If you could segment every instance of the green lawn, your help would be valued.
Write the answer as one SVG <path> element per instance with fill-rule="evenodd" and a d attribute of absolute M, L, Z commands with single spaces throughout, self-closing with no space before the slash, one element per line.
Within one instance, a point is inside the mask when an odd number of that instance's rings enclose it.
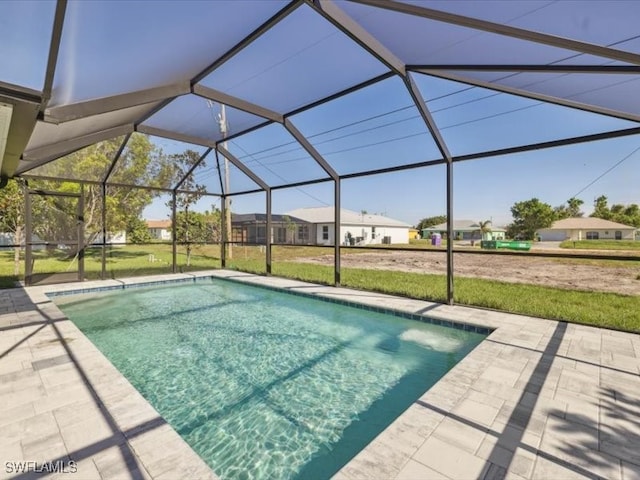
<path fill-rule="evenodd" d="M 640 332 L 640 296 L 631 296 L 609 293 L 589 292 L 472 278 L 455 277 L 455 303 L 597 326 Z M 342 268 L 342 286 L 440 302 L 446 300 L 446 276 L 390 271 Z M 151 274 L 167 273 L 171 271 L 171 245 L 132 245 L 112 248 L 107 255 L 107 278 L 118 278 Z M 333 267 L 306 263 L 297 263 L 292 260 L 304 256 L 331 255 L 333 247 L 274 246 L 272 250 L 272 271 L 274 275 L 329 285 L 333 283 Z M 261 274 L 265 274 L 265 252 L 258 247 L 234 246 L 232 258 L 228 260 L 228 268 Z M 220 268 L 219 246 L 194 247 L 190 268 L 186 266 L 186 253 L 184 247 L 179 248 L 178 269 L 183 271 Z M 55 251 L 49 254 L 38 252 L 34 265 L 38 271 L 64 271 L 70 263 L 66 252 Z M 2 251 L 0 255 L 0 287 L 11 287 L 16 279 L 13 275 L 13 252 Z M 85 261 L 86 279 L 101 278 L 101 249 L 88 249 Z M 343 254 L 359 254 L 360 250 L 348 249 Z"/>
<path fill-rule="evenodd" d="M 617 250 L 640 250 L 640 241 L 628 240 L 585 240 L 577 241 L 565 240 L 560 245 L 561 248 L 574 249 Z"/>
<path fill-rule="evenodd" d="M 106 262 L 106 278 L 119 278 L 155 274 L 172 273 L 172 246 L 165 244 L 150 244 L 148 245 L 129 245 L 121 247 L 112 247 L 107 251 Z M 60 250 L 34 252 L 33 273 L 63 273 L 67 271 L 77 271 L 77 261 L 69 257 L 69 252 Z M 177 264 L 179 271 L 198 270 L 216 268 L 220 268 L 219 246 L 195 246 L 192 253 L 191 265 L 186 267 L 186 252 L 184 247 L 178 247 Z M 19 277 L 14 276 L 14 251 L 0 251 L 0 288 L 11 288 L 17 280 L 24 278 L 24 259 L 21 257 Z M 102 253 L 101 248 L 86 248 L 85 253 L 85 279 L 101 279 L 102 267 Z"/>

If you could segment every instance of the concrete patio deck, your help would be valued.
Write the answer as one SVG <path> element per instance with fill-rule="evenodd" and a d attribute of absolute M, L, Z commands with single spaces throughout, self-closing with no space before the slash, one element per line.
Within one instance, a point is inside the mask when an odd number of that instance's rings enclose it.
<path fill-rule="evenodd" d="M 627 480 L 640 479 L 640 335 L 457 306 L 453 307 L 368 292 L 314 285 L 296 281 L 216 270 L 193 275 L 227 277 L 246 282 L 275 287 L 494 328 L 494 332 L 334 476 L 338 479 L 553 479 L 598 478 Z M 65 469 L 51 474 L 51 478 L 108 479 L 120 478 L 149 479 L 217 478 L 211 470 L 78 329 L 60 311 L 44 293 L 194 277 L 188 274 L 120 280 L 111 280 L 0 291 L 0 478 L 40 478 L 48 472 L 33 472 L 44 467 Z"/>

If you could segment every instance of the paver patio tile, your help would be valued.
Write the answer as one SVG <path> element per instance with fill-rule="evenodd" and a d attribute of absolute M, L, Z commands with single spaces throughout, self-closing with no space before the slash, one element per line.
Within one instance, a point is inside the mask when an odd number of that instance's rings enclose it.
<path fill-rule="evenodd" d="M 83 384 L 73 385 L 65 384 L 60 386 L 52 388 L 43 396 L 31 402 L 36 413 L 41 413 L 55 410 L 64 406 L 79 402 L 94 400 L 87 388 Z"/>
<path fill-rule="evenodd" d="M 613 352 L 610 357 L 603 355 L 602 360 L 602 365 L 605 366 L 610 367 L 634 374 L 637 374 L 638 370 L 640 366 L 640 359 L 634 356 L 625 355 L 621 353 Z"/>
<path fill-rule="evenodd" d="M 452 445 L 454 445 L 470 453 L 474 453 L 482 442 L 486 434 L 487 427 L 483 426 L 472 426 L 452 418 L 446 417 L 434 431 L 430 438 L 435 437 Z"/>
<path fill-rule="evenodd" d="M 452 413 L 453 413 L 471 421 L 488 427 L 493 423 L 499 412 L 500 408 L 485 404 L 469 399 L 464 399 L 452 409 Z"/>
<path fill-rule="evenodd" d="M 90 419 L 100 417 L 104 415 L 103 410 L 92 400 L 82 400 L 67 404 L 54 410 L 53 413 L 60 428 L 65 428 Z"/>
<path fill-rule="evenodd" d="M 102 479 L 142 479 L 147 473 L 137 457 L 125 446 L 112 446 L 100 452 L 93 456 L 93 461 Z"/>
<path fill-rule="evenodd" d="M 377 457 L 366 448 L 353 458 L 341 471 L 345 473 L 348 477 L 357 480 L 383 480 L 395 478 L 398 474 L 399 470 L 387 465 L 378 457 Z"/>
<path fill-rule="evenodd" d="M 431 436 L 414 456 L 413 459 L 449 477 L 462 480 L 483 478 L 488 466 L 484 460 L 450 443 L 435 437 Z"/>
<path fill-rule="evenodd" d="M 93 417 L 64 427 L 60 427 L 60 431 L 69 452 L 74 452 L 82 449 L 102 441 L 108 441 L 110 444 L 117 445 L 124 443 L 125 439 L 122 433 L 112 430 L 108 422 L 102 417 Z"/>
<path fill-rule="evenodd" d="M 401 431 L 409 432 L 425 440 L 437 427 L 444 417 L 443 415 L 420 404 L 412 404 L 395 423 Z"/>
<path fill-rule="evenodd" d="M 634 464 L 623 460 L 621 463 L 622 472 L 621 475 L 623 480 L 640 480 L 640 464 Z"/>
<path fill-rule="evenodd" d="M 6 470 L 6 466 L 5 462 L 14 462 L 26 460 L 23 454 L 21 445 L 21 441 L 14 441 L 9 443 L 4 443 L 0 442 L 0 449 L 2 453 L 1 455 L 0 462 L 2 462 L 0 465 L 0 478 L 8 478 Z"/>
<path fill-rule="evenodd" d="M 67 468 L 68 472 L 62 472 L 50 476 L 47 480 L 69 480 L 76 477 L 79 480 L 105 480 L 100 475 L 92 459 L 84 459 L 86 460 L 74 461 L 75 470 L 74 474 L 68 465 Z"/>
<path fill-rule="evenodd" d="M 499 438 L 499 445 L 506 449 L 514 451 L 518 448 L 522 448 L 526 451 L 531 451 L 535 452 L 539 446 L 541 441 L 541 436 L 535 434 L 528 429 L 523 429 L 516 426 L 506 424 L 502 422 L 495 422 L 492 426 L 490 435 L 495 438 Z"/>
<path fill-rule="evenodd" d="M 540 448 L 541 451 L 555 458 L 599 475 L 604 478 L 614 480 L 620 478 L 620 463 L 618 459 L 602 450 L 599 436 L 597 425 L 592 427 L 583 424 L 571 422 L 554 417 L 550 417 L 547 426 Z"/>
<path fill-rule="evenodd" d="M 154 462 L 144 462 L 144 469 L 154 478 L 164 479 L 168 480 L 172 478 L 194 478 L 213 479 L 217 478 L 206 464 L 198 457 L 191 457 L 184 454 L 191 450 L 185 442 L 183 446 L 176 450 L 171 454 Z"/>
<path fill-rule="evenodd" d="M 8 409 L 0 409 L 0 430 L 4 425 L 16 422 L 21 420 L 30 418 L 35 416 L 36 412 L 31 404 L 27 403 Z"/>
<path fill-rule="evenodd" d="M 395 480 L 414 480 L 418 479 L 441 480 L 450 480 L 448 477 L 420 463 L 410 459 L 397 476 Z"/>
<path fill-rule="evenodd" d="M 511 403 L 505 403 L 496 417 L 496 421 L 520 429 L 525 429 L 531 432 L 535 435 L 541 436 L 544 430 L 547 416 L 539 413 L 534 413 L 531 408 Z"/>
<path fill-rule="evenodd" d="M 534 480 L 548 480 L 552 479 L 573 480 L 593 480 L 593 474 L 581 468 L 572 465 L 568 463 L 559 463 L 538 456 L 531 479 Z"/>
<path fill-rule="evenodd" d="M 9 443 L 17 440 L 28 439 L 32 439 L 46 437 L 59 431 L 58 426 L 53 416 L 50 412 L 48 412 L 24 419 L 2 426 L 2 439 Z"/>
<path fill-rule="evenodd" d="M 504 384 L 512 387 L 514 387 L 520 376 L 520 371 L 490 366 L 485 371 L 480 378 L 481 378 Z"/>
<path fill-rule="evenodd" d="M 22 447 L 25 460 L 32 460 L 40 462 L 47 461 L 52 462 L 61 459 L 65 461 L 69 460 L 67 456 L 68 452 L 59 431 L 46 436 L 27 439 L 22 441 Z"/>

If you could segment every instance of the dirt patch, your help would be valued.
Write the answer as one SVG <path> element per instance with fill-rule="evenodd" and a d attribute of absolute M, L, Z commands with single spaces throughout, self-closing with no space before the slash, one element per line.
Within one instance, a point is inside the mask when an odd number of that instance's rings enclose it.
<path fill-rule="evenodd" d="M 489 279 L 515 283 L 522 283 L 591 291 L 613 292 L 623 294 L 640 295 L 640 280 L 636 278 L 640 273 L 640 262 L 629 262 L 629 266 L 591 265 L 579 260 L 499 255 L 486 255 L 454 253 L 454 275 Z M 446 257 L 444 252 L 414 251 L 383 251 L 377 252 L 342 255 L 341 265 L 346 268 L 357 268 L 400 271 L 430 274 L 446 274 Z M 333 255 L 299 258 L 294 261 L 327 265 L 333 265 Z"/>

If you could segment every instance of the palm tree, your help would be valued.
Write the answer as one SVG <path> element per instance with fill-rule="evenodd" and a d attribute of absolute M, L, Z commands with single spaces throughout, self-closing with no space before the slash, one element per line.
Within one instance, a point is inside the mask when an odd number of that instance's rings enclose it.
<path fill-rule="evenodd" d="M 479 232 L 480 234 L 481 240 L 484 239 L 484 236 L 492 231 L 492 224 L 491 220 L 484 220 L 486 221 L 481 221 L 477 222 L 478 227 L 479 228 L 473 232 Z"/>

